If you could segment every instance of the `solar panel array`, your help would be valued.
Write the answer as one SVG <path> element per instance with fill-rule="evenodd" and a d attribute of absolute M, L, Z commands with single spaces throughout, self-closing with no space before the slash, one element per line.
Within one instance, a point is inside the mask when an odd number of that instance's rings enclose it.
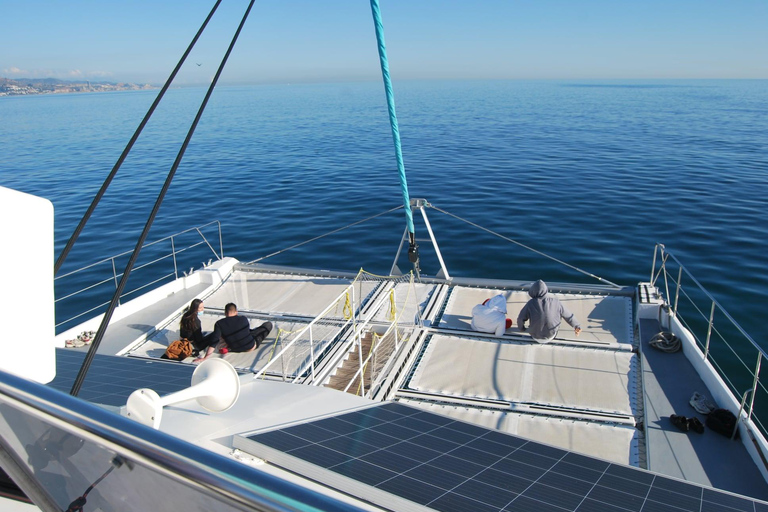
<path fill-rule="evenodd" d="M 236 439 L 236 446 L 277 465 L 391 510 L 420 510 L 424 507 L 447 512 L 529 511 L 534 512 L 597 512 L 616 511 L 651 512 L 731 512 L 735 511 L 768 512 L 768 504 L 669 478 L 636 468 L 615 464 L 548 446 L 397 403 L 387 403 L 374 407 Z"/>
<path fill-rule="evenodd" d="M 161 396 L 189 387 L 191 382 L 191 378 L 196 366 L 165 361 L 102 355 L 97 354 L 90 367 L 78 397 L 93 403 L 115 406 L 124 406 L 131 392 L 141 388 L 151 388 Z M 69 393 L 85 357 L 86 352 L 70 349 L 56 349 L 56 376 L 49 386 L 66 393 Z"/>

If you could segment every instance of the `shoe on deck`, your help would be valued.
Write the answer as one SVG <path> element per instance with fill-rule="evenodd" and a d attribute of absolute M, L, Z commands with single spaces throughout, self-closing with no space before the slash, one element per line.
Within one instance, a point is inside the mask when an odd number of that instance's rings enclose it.
<path fill-rule="evenodd" d="M 704 395 L 697 392 L 694 392 L 689 402 L 692 407 L 698 412 L 705 415 L 709 414 L 716 409 L 715 404 Z"/>
<path fill-rule="evenodd" d="M 690 427 L 689 426 L 689 420 L 685 416 L 681 416 L 673 414 L 670 417 L 672 424 L 680 430 L 684 432 L 688 432 Z"/>
<path fill-rule="evenodd" d="M 704 434 L 704 426 L 702 422 L 696 417 L 692 417 L 688 419 L 688 427 L 692 430 L 700 434 Z"/>

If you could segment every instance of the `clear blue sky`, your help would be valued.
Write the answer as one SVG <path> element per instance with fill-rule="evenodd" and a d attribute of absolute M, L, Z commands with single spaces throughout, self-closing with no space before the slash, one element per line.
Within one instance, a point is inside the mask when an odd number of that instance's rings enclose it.
<path fill-rule="evenodd" d="M 393 79 L 501 79 L 768 78 L 768 0 L 380 0 Z M 0 76 L 163 83 L 213 4 L 213 0 L 67 0 L 0 0 Z M 368 0 L 257 0 L 221 83 L 380 80 L 373 27 Z M 181 83 L 204 83 L 210 80 L 248 1 L 224 0 L 217 16 L 177 80 Z"/>

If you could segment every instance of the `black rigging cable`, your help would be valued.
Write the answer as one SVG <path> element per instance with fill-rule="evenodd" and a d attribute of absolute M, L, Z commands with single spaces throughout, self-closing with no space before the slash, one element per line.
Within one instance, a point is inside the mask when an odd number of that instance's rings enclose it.
<path fill-rule="evenodd" d="M 95 355 L 130 274 L 155 218 L 194 132 L 235 44 L 253 6 L 255 0 L 251 0 L 213 79 L 201 104 L 196 116 L 180 149 L 172 167 L 167 176 L 166 180 L 126 267 L 122 277 L 106 311 L 73 385 L 71 395 L 76 396 L 79 392 L 89 367 Z"/>
<path fill-rule="evenodd" d="M 136 141 L 183 64 L 210 20 L 219 6 L 222 0 L 217 0 L 210 12 L 165 83 L 161 90 L 125 148 L 110 173 L 107 177 L 78 225 L 59 256 L 54 267 L 54 276 L 58 273 L 65 260 L 93 212 L 126 158 L 131 150 Z"/>

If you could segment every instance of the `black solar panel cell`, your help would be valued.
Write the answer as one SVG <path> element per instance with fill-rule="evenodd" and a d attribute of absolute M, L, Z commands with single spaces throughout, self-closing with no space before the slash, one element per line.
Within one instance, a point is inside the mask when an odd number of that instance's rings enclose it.
<path fill-rule="evenodd" d="M 466 477 L 458 474 L 447 471 L 429 464 L 422 464 L 410 470 L 404 475 L 420 481 L 448 491 L 466 481 Z"/>
<path fill-rule="evenodd" d="M 373 486 L 375 486 L 385 481 L 396 477 L 397 473 L 392 472 L 377 465 L 360 460 L 351 460 L 333 467 L 333 471 L 343 475 Z"/>
<path fill-rule="evenodd" d="M 461 444 L 428 434 L 422 434 L 422 435 L 412 438 L 411 442 L 442 453 L 450 452 L 461 446 Z"/>
<path fill-rule="evenodd" d="M 736 510 L 746 512 L 751 512 L 754 508 L 751 500 L 747 500 L 739 497 L 705 488 L 703 489 L 703 499 L 705 503 L 707 502 L 727 507 Z"/>
<path fill-rule="evenodd" d="M 487 469 L 473 478 L 476 480 L 503 490 L 517 494 L 524 492 L 533 482 L 533 481 L 504 473 L 491 469 Z"/>
<path fill-rule="evenodd" d="M 406 441 L 391 446 L 387 451 L 400 455 L 422 462 L 424 462 L 435 459 L 441 456 L 441 452 L 419 445 Z"/>
<path fill-rule="evenodd" d="M 505 508 L 502 510 L 512 512 L 563 512 L 563 508 L 523 496 L 517 498 Z"/>
<path fill-rule="evenodd" d="M 365 443 L 365 444 L 379 448 L 386 448 L 391 446 L 400 442 L 397 438 L 369 430 L 360 430 L 350 434 L 351 438 L 359 442 Z"/>
<path fill-rule="evenodd" d="M 553 472 L 588 482 L 594 484 L 602 477 L 604 473 L 592 470 L 565 462 L 561 461 L 554 465 L 551 469 Z"/>
<path fill-rule="evenodd" d="M 515 475 L 534 481 L 537 480 L 546 474 L 546 470 L 508 458 L 503 458 L 494 464 L 492 468 L 498 471 Z"/>
<path fill-rule="evenodd" d="M 643 507 L 642 512 L 681 512 L 681 509 L 678 508 L 671 505 L 653 501 L 646 501 Z M 720 511 L 718 512 L 723 512 L 722 509 L 714 509 Z M 714 512 L 714 510 L 710 510 L 709 512 Z M 705 512 L 703 508 L 701 512 Z"/>
<path fill-rule="evenodd" d="M 414 418 L 410 417 L 405 417 L 392 421 L 390 425 L 398 426 L 409 430 L 410 432 L 406 432 L 407 435 L 417 435 L 421 433 L 431 433 L 437 431 L 440 427 L 437 425 Z"/>
<path fill-rule="evenodd" d="M 345 436 L 339 436 L 319 443 L 321 446 L 349 455 L 350 457 L 357 458 L 363 457 L 373 452 L 381 453 L 378 447 L 367 444 L 358 442 Z"/>
<path fill-rule="evenodd" d="M 507 458 L 543 469 L 548 470 L 557 464 L 557 460 L 535 454 L 521 448 L 509 454 Z"/>
<path fill-rule="evenodd" d="M 452 429 L 447 426 L 444 426 L 428 432 L 430 435 L 453 442 L 460 445 L 463 445 L 470 442 L 476 438 L 476 437 L 458 430 Z"/>
<path fill-rule="evenodd" d="M 605 503 L 592 500 L 588 498 L 581 503 L 577 509 L 578 512 L 616 512 L 617 508 L 613 505 L 610 505 Z"/>
<path fill-rule="evenodd" d="M 694 485 L 679 481 L 657 476 L 653 481 L 654 487 L 671 491 L 698 499 L 702 498 L 703 488 Z"/>
<path fill-rule="evenodd" d="M 444 512 L 491 512 L 500 510 L 497 506 L 489 505 L 475 499 L 452 493 L 447 493 L 429 504 L 430 507 Z"/>
<path fill-rule="evenodd" d="M 573 493 L 537 483 L 535 483 L 523 492 L 523 497 L 534 499 L 540 502 L 556 506 L 561 507 L 567 510 L 575 510 L 577 506 L 581 503 L 584 497 Z"/>
<path fill-rule="evenodd" d="M 575 493 L 585 495 L 594 487 L 594 484 L 583 480 L 581 480 L 556 473 L 550 471 L 542 475 L 538 480 L 541 483 Z M 522 472 L 517 473 L 522 475 Z"/>
<path fill-rule="evenodd" d="M 482 438 L 474 438 L 466 444 L 467 447 L 502 456 L 507 456 L 518 448 L 516 447 L 508 446 Z"/>
<path fill-rule="evenodd" d="M 683 511 L 698 512 L 701 506 L 701 500 L 662 489 L 656 488 L 655 487 L 650 489 L 647 499 L 649 500 L 672 505 Z"/>
<path fill-rule="evenodd" d="M 376 486 L 378 488 L 392 493 L 419 504 L 425 505 L 445 494 L 445 490 L 441 488 L 404 476 L 399 476 L 388 480 Z"/>
<path fill-rule="evenodd" d="M 338 435 L 344 435 L 360 430 L 357 425 L 333 417 L 314 422 L 315 426 L 328 430 Z"/>
<path fill-rule="evenodd" d="M 383 468 L 387 468 L 400 473 L 404 473 L 422 464 L 422 462 L 408 457 L 382 450 L 377 450 L 362 457 L 362 460 Z"/>
<path fill-rule="evenodd" d="M 465 460 L 469 460 L 488 467 L 492 466 L 501 460 L 503 456 L 499 454 L 495 454 L 484 451 L 474 449 L 464 445 L 457 448 L 451 451 L 449 454 Z"/>
<path fill-rule="evenodd" d="M 303 425 L 298 425 L 290 430 L 291 434 L 305 440 L 315 443 L 318 443 L 338 436 L 334 432 L 318 427 L 312 424 L 301 424 Z"/>
<path fill-rule="evenodd" d="M 647 496 L 651 486 L 644 483 L 626 479 L 605 473 L 600 479 L 597 484 L 599 488 L 600 486 L 619 490 L 626 493 L 643 498 Z"/>
<path fill-rule="evenodd" d="M 602 471 L 609 475 L 612 475 L 636 482 L 643 483 L 650 486 L 655 480 L 655 475 L 646 471 L 636 468 L 611 464 L 608 466 L 607 462 L 597 460 L 602 465 L 598 468 L 592 468 Z M 579 462 L 576 463 L 584 467 L 587 467 L 589 458 L 579 455 Z M 572 458 L 569 453 L 565 460 L 572 461 Z"/>
<path fill-rule="evenodd" d="M 261 443 L 282 451 L 287 451 L 313 444 L 311 442 L 302 439 L 282 430 L 277 430 L 276 431 L 266 432 L 260 439 Z"/>
<path fill-rule="evenodd" d="M 312 463 L 323 468 L 329 468 L 336 465 L 350 460 L 350 457 L 337 451 L 328 449 L 318 445 L 309 445 L 289 452 L 291 455 Z"/>
<path fill-rule="evenodd" d="M 497 510 L 501 509 L 518 496 L 518 494 L 502 490 L 497 487 L 490 486 L 482 482 L 475 480 L 469 480 L 452 490 L 453 493 L 468 497 L 471 497 L 488 505 L 495 506 Z"/>
<path fill-rule="evenodd" d="M 487 469 L 483 465 L 465 460 L 446 454 L 433 459 L 428 463 L 431 465 L 453 473 L 459 474 L 465 477 L 470 478 Z"/>
<path fill-rule="evenodd" d="M 589 498 L 605 503 L 610 504 L 616 507 L 622 507 L 631 512 L 640 512 L 645 501 L 645 496 L 639 496 L 633 495 L 611 488 L 604 487 L 597 485 L 589 493 Z"/>

